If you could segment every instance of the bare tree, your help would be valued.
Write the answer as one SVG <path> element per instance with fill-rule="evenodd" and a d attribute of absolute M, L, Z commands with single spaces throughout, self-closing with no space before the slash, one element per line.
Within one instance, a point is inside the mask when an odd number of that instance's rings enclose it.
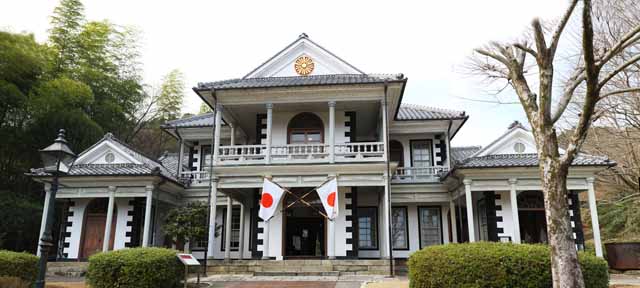
<path fill-rule="evenodd" d="M 523 40 L 506 43 L 492 43 L 476 50 L 471 63 L 474 71 L 494 80 L 506 80 L 515 91 L 529 121 L 536 142 L 544 197 L 552 266 L 553 287 L 585 287 L 578 260 L 569 217 L 566 183 L 569 168 L 584 141 L 590 127 L 597 118 L 595 113 L 598 102 L 610 96 L 623 95 L 640 90 L 638 86 L 619 88 L 609 82 L 636 66 L 640 58 L 640 54 L 629 57 L 626 52 L 636 46 L 640 40 L 640 23 L 633 20 L 621 26 L 629 29 L 606 30 L 607 26 L 597 12 L 607 10 L 610 0 L 594 3 L 590 0 L 583 0 L 580 7 L 577 0 L 571 0 L 566 11 L 556 23 L 543 25 L 539 19 L 532 20 L 531 34 L 526 34 Z M 561 39 L 573 37 L 570 32 L 565 31 L 572 18 L 579 18 L 579 27 L 575 38 L 579 44 L 571 55 L 576 57 L 558 89 L 554 84 L 563 69 L 553 66 L 564 59 L 557 53 Z M 562 154 L 559 148 L 557 129 L 561 128 L 558 121 L 564 116 L 570 103 L 579 107 L 579 112 L 570 124 L 567 143 Z M 639 5 L 630 0 L 621 0 L 629 5 Z M 614 17 L 621 16 L 614 13 Z"/>

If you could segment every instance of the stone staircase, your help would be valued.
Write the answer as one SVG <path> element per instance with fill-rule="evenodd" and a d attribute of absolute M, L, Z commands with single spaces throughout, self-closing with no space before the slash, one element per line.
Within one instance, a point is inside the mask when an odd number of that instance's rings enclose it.
<path fill-rule="evenodd" d="M 47 262 L 47 277 L 55 277 L 76 278 L 80 278 L 85 276 L 88 268 L 88 262 Z"/>
<path fill-rule="evenodd" d="M 212 274 L 244 274 L 258 276 L 330 276 L 353 275 L 389 275 L 389 260 L 371 260 L 367 259 L 351 260 L 325 260 L 311 259 L 299 260 L 294 260 L 208 260 L 208 272 Z"/>

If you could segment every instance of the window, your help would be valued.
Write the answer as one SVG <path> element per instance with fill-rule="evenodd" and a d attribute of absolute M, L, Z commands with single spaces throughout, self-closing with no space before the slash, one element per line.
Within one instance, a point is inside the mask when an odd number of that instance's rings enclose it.
<path fill-rule="evenodd" d="M 409 249 L 408 232 L 407 209 L 406 207 L 392 207 L 392 233 L 393 249 Z"/>
<path fill-rule="evenodd" d="M 526 148 L 524 144 L 520 142 L 518 142 L 514 144 L 514 151 L 519 154 L 524 152 Z"/>
<path fill-rule="evenodd" d="M 358 210 L 358 215 L 359 249 L 366 250 L 374 250 L 378 249 L 377 230 L 377 207 L 359 207 Z"/>
<path fill-rule="evenodd" d="M 321 119 L 313 113 L 306 112 L 293 116 L 288 125 L 288 144 L 314 144 L 323 143 L 324 139 L 323 140 L 324 125 Z"/>
<path fill-rule="evenodd" d="M 231 228 L 231 251 L 239 251 L 239 243 L 240 221 L 240 207 L 235 207 L 232 209 Z M 226 247 L 225 248 L 226 242 L 226 235 L 225 237 L 226 229 L 226 208 L 222 208 L 222 212 L 221 239 L 221 250 L 224 251 Z"/>
<path fill-rule="evenodd" d="M 418 211 L 419 223 L 420 248 L 433 245 L 437 245 L 442 243 L 442 231 L 440 211 L 440 207 L 419 207 Z"/>
<path fill-rule="evenodd" d="M 478 204 L 479 228 L 480 240 L 483 241 L 489 241 L 489 230 L 488 225 L 487 208 L 485 203 L 485 199 L 478 200 Z"/>
<path fill-rule="evenodd" d="M 211 145 L 202 145 L 201 147 L 200 160 L 201 158 L 200 165 L 200 171 L 203 171 L 209 167 L 211 163 L 210 162 L 212 158 L 211 151 Z"/>
<path fill-rule="evenodd" d="M 404 167 L 404 152 L 402 144 L 399 141 L 395 140 L 391 140 L 389 144 L 390 154 L 390 158 L 391 162 L 396 162 L 398 163 L 398 167 Z"/>
<path fill-rule="evenodd" d="M 411 147 L 412 167 L 426 167 L 433 166 L 432 152 L 432 144 L 431 140 L 412 140 L 411 143 Z"/>

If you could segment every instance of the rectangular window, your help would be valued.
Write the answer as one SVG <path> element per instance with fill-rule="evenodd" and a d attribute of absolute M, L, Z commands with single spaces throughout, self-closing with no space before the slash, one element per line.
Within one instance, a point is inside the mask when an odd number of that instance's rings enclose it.
<path fill-rule="evenodd" d="M 203 145 L 201 146 L 200 159 L 200 171 L 203 171 L 210 166 L 212 157 L 211 152 L 211 145 Z"/>
<path fill-rule="evenodd" d="M 409 249 L 408 232 L 407 207 L 392 207 L 392 237 L 393 249 Z"/>
<path fill-rule="evenodd" d="M 235 207 L 232 209 L 231 228 L 231 251 L 239 251 L 239 243 L 240 221 L 240 207 Z M 226 226 L 225 228 L 226 222 L 226 208 L 222 208 L 222 212 L 221 239 L 221 250 L 224 251 L 226 247 L 225 248 L 226 242 Z"/>
<path fill-rule="evenodd" d="M 358 231 L 359 249 L 366 250 L 374 250 L 378 249 L 377 230 L 377 207 L 360 207 L 357 212 L 358 218 Z"/>
<path fill-rule="evenodd" d="M 410 140 L 411 146 L 412 167 L 426 167 L 433 166 L 432 149 L 432 140 Z"/>
<path fill-rule="evenodd" d="M 489 240 L 488 225 L 487 210 L 485 202 L 485 199 L 482 199 L 478 201 L 478 210 L 477 210 L 479 218 L 479 228 L 480 240 L 483 241 L 487 241 Z"/>
<path fill-rule="evenodd" d="M 428 246 L 442 244 L 442 229 L 441 220 L 440 207 L 419 207 L 418 211 L 420 236 L 420 248 Z"/>

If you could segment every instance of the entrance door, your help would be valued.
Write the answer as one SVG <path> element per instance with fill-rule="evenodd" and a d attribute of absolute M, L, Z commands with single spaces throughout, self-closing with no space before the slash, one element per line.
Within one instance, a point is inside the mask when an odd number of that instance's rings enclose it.
<path fill-rule="evenodd" d="M 85 211 L 85 219 L 82 232 L 82 246 L 80 256 L 80 258 L 85 259 L 92 255 L 102 251 L 103 248 L 104 234 L 107 216 L 107 203 L 106 199 L 95 199 L 90 203 Z M 114 210 L 112 221 L 109 248 L 112 251 L 115 237 L 116 214 Z"/>
<path fill-rule="evenodd" d="M 296 202 L 293 206 L 286 209 L 285 211 L 283 243 L 285 253 L 284 255 L 288 257 L 301 257 L 308 258 L 321 257 L 325 255 L 325 218 L 314 209 L 300 202 Z M 315 190 L 303 199 L 322 212 L 323 207 Z M 300 196 L 309 191 L 309 189 L 292 189 L 292 192 Z M 292 196 L 288 195 L 285 199 L 285 207 L 294 202 L 296 198 Z"/>
<path fill-rule="evenodd" d="M 522 191 L 517 197 L 519 217 L 521 241 L 525 243 L 548 243 L 546 220 L 544 208 L 544 199 L 541 191 Z"/>

